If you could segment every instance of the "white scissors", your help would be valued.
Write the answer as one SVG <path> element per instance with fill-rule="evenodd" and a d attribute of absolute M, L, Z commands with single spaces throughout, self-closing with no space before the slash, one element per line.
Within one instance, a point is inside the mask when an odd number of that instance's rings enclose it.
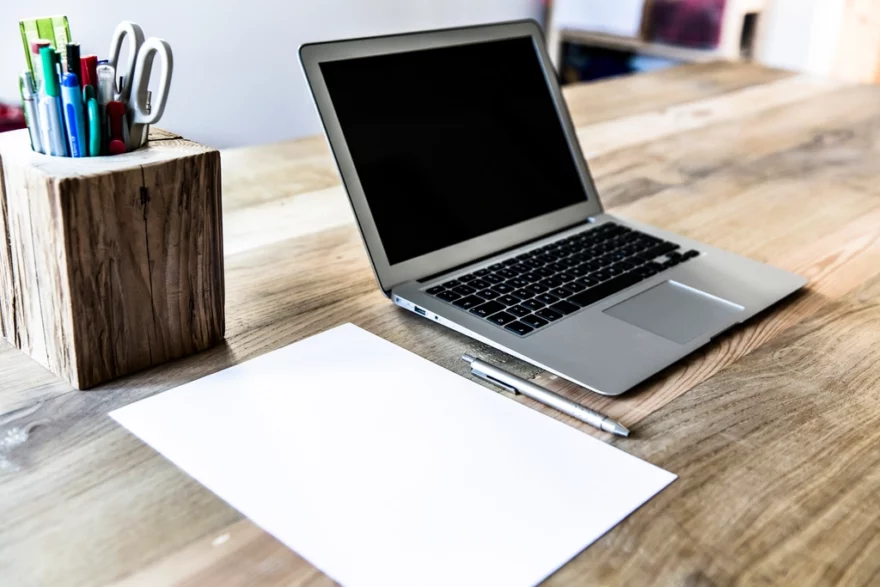
<path fill-rule="evenodd" d="M 162 39 L 154 38 L 144 40 L 144 34 L 140 26 L 130 21 L 123 21 L 116 27 L 111 43 L 108 63 L 115 68 L 117 78 L 121 75 L 121 81 L 117 89 L 118 95 L 117 99 L 125 103 L 130 131 L 130 149 L 137 149 L 147 141 L 149 125 L 157 122 L 162 116 L 167 100 L 173 69 L 173 55 L 170 45 Z M 157 90 L 157 95 L 153 98 L 148 88 L 156 56 L 159 60 L 159 84 Z M 123 43 L 127 38 L 129 45 L 128 60 L 124 69 L 120 71 L 119 59 Z"/>

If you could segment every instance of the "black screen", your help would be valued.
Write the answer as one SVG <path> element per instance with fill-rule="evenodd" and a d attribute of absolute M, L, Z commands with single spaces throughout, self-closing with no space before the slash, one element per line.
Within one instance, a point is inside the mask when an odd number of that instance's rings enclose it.
<path fill-rule="evenodd" d="M 321 63 L 322 73 L 390 265 L 395 264 L 586 200 L 586 196 L 565 137 L 531 36 L 512 39 Z"/>

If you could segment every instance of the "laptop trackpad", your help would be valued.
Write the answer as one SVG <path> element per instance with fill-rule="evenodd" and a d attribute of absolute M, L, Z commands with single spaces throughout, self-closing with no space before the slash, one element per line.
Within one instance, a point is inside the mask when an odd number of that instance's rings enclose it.
<path fill-rule="evenodd" d="M 731 323 L 733 317 L 743 311 L 743 307 L 673 281 L 666 281 L 605 310 L 607 314 L 679 344 L 685 344 L 709 332 L 715 332 Z"/>

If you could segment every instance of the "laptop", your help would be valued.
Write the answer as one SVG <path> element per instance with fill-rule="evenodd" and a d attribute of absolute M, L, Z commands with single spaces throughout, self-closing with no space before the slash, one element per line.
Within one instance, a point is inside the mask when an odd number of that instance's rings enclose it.
<path fill-rule="evenodd" d="M 805 285 L 805 278 L 654 227 L 605 213 L 579 144 L 538 24 L 533 21 L 516 22 L 304 45 L 300 49 L 301 62 L 381 290 L 398 306 L 601 394 L 618 395 Z"/>

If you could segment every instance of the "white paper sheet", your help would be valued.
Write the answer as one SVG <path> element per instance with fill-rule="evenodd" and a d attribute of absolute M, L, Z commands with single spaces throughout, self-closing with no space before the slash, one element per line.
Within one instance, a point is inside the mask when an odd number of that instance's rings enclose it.
<path fill-rule="evenodd" d="M 675 476 L 453 373 L 354 326 L 347 324 L 229 369 L 117 410 L 111 416 L 224 500 L 338 582 L 353 586 L 531 585 L 540 582 L 676 478 Z"/>
<path fill-rule="evenodd" d="M 558 28 L 591 31 L 630 37 L 638 37 L 640 32 L 642 17 L 644 8 L 644 0 L 555 0 L 553 6 L 553 16 L 554 26 Z"/>

